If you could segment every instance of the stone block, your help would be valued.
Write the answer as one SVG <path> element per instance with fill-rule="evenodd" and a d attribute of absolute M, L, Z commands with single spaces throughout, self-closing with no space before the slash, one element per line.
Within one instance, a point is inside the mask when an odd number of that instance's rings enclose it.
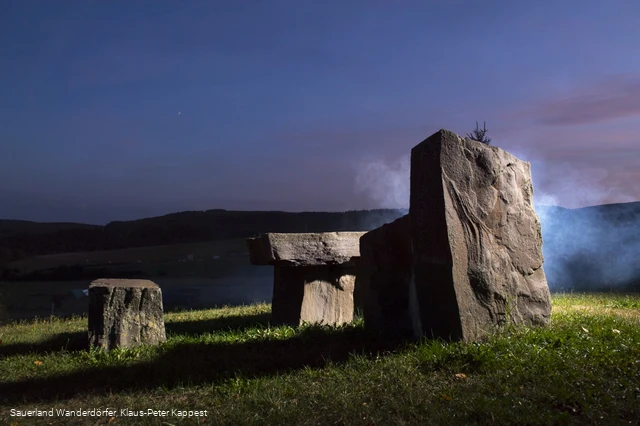
<path fill-rule="evenodd" d="M 247 240 L 250 252 L 251 263 L 255 265 L 272 265 L 276 264 L 295 266 L 305 266 L 349 263 L 353 257 L 359 257 L 359 239 L 365 232 L 327 232 L 325 233 L 267 233 L 255 238 L 251 238 Z"/>
<path fill-rule="evenodd" d="M 279 265 L 274 267 L 274 286 L 272 302 L 272 320 L 274 324 L 286 324 L 296 326 L 306 322 L 310 323 L 335 325 L 353 321 L 354 302 L 353 295 L 355 280 L 356 267 L 351 265 L 301 266 L 283 266 Z"/>
<path fill-rule="evenodd" d="M 108 349 L 112 349 L 118 347 L 129 348 L 144 344 L 158 344 L 166 341 L 161 288 L 151 281 L 145 280 L 113 279 L 100 279 L 92 282 L 89 289 L 88 332 L 90 345 Z"/>
<path fill-rule="evenodd" d="M 529 164 L 499 148 L 461 137 L 449 131 L 441 130 L 413 148 L 411 154 L 410 205 L 413 269 L 413 277 L 416 294 L 418 331 L 430 337 L 470 341 L 478 339 L 506 322 L 517 324 L 547 324 L 551 313 L 551 301 L 543 266 L 541 227 L 532 203 L 533 188 Z"/>
<path fill-rule="evenodd" d="M 411 335 L 413 331 L 410 294 L 410 287 L 412 271 L 411 237 L 409 216 L 405 215 L 391 223 L 382 226 L 363 235 L 360 239 L 360 258 L 355 289 L 358 304 L 362 309 L 366 327 L 375 329 L 394 334 Z"/>

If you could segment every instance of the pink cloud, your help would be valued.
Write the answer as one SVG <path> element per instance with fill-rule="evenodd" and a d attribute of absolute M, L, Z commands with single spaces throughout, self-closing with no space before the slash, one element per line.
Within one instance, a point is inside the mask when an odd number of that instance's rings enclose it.
<path fill-rule="evenodd" d="M 552 99 L 541 103 L 525 113 L 533 118 L 538 123 L 551 126 L 558 126 L 592 124 L 631 116 L 640 115 L 640 74 L 620 74 L 613 75 L 589 85 L 575 88 L 558 99 Z"/>
<path fill-rule="evenodd" d="M 624 202 L 640 200 L 640 188 L 637 184 L 638 180 L 637 164 L 640 160 L 640 123 L 628 120 L 624 122 L 600 123 L 588 126 L 543 126 L 530 123 L 520 122 L 520 128 L 496 129 L 494 140 L 496 145 L 524 160 L 531 161 L 535 185 L 535 192 L 538 202 L 556 204 L 568 207 L 576 207 L 615 202 Z"/>
<path fill-rule="evenodd" d="M 622 170 L 606 165 L 588 164 L 577 162 L 553 161 L 555 162 L 534 162 L 531 167 L 535 182 L 534 197 L 539 202 L 561 205 L 565 207 L 574 208 L 600 204 L 636 201 L 640 200 L 640 189 L 635 185 L 634 172 L 630 170 Z"/>
<path fill-rule="evenodd" d="M 496 127 L 491 127 L 494 144 L 525 160 L 532 162 L 537 195 L 567 207 L 578 207 L 604 203 L 640 200 L 640 190 L 637 186 L 637 163 L 640 158 L 640 123 L 631 122 L 601 123 L 589 126 L 542 126 L 530 123 L 498 119 Z M 315 180 L 329 182 L 334 191 L 346 182 L 353 190 L 353 195 L 360 198 L 357 204 L 369 207 L 397 206 L 397 199 L 403 199 L 404 184 L 408 185 L 408 177 L 402 177 L 402 169 L 397 167 L 397 160 L 402 156 L 407 156 L 411 148 L 438 129 L 418 126 L 394 127 L 373 124 L 369 127 L 328 126 L 328 130 L 312 129 L 305 131 L 282 131 L 275 138 L 288 155 L 299 159 L 302 151 L 303 157 L 326 162 L 336 168 L 335 155 L 345 159 L 352 167 L 351 172 L 342 169 Z"/>
<path fill-rule="evenodd" d="M 564 158 L 591 157 L 599 159 L 625 153 L 636 155 L 640 154 L 640 123 L 618 123 L 600 124 L 587 127 L 583 126 L 571 127 L 549 127 L 522 123 L 518 130 L 502 131 L 495 131 L 494 136 L 495 145 L 534 158 Z"/>

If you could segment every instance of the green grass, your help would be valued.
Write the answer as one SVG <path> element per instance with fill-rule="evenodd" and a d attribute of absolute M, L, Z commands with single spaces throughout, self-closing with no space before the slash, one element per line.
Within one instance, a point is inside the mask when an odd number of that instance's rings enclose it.
<path fill-rule="evenodd" d="M 408 342 L 365 332 L 362 321 L 344 327 L 269 327 L 270 307 L 265 305 L 166 314 L 167 343 L 160 346 L 106 352 L 86 349 L 86 318 L 58 319 L 13 323 L 0 329 L 0 423 L 29 424 L 106 424 L 110 417 L 20 419 L 9 415 L 11 409 L 79 409 L 106 408 L 144 410 L 207 410 L 207 417 L 112 417 L 111 424 L 336 424 L 340 425 L 433 424 L 507 424 L 530 425 L 569 424 L 640 424 L 640 295 L 608 295 L 556 294 L 551 325 L 545 328 L 507 328 L 478 343 L 469 344 L 432 341 Z"/>

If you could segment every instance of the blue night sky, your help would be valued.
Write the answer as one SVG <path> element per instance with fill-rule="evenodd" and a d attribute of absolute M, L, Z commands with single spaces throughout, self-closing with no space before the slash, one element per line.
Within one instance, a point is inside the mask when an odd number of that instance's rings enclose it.
<path fill-rule="evenodd" d="M 180 211 L 220 208 L 246 210 L 326 211 L 409 206 L 407 157 L 412 147 L 442 127 L 464 134 L 485 120 L 494 144 L 532 162 L 537 201 L 570 207 L 640 200 L 640 1 L 442 1 L 374 0 L 100 1 L 0 0 L 0 218 L 46 221 L 76 221 L 101 224 Z"/>

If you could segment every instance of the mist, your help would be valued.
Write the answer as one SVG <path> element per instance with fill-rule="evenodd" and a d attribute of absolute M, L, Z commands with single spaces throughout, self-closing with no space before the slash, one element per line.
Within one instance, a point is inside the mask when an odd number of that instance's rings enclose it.
<path fill-rule="evenodd" d="M 570 164 L 557 164 L 535 157 L 532 153 L 517 149 L 506 149 L 521 160 L 530 162 L 534 187 L 534 206 L 541 222 L 543 242 L 544 267 L 550 289 L 554 291 L 571 291 L 632 290 L 640 285 L 640 204 L 617 188 L 605 185 L 601 175 L 588 173 Z M 376 208 L 401 208 L 408 213 L 410 178 L 410 156 L 408 155 L 394 161 L 376 160 L 362 165 L 356 171 L 355 184 L 356 190 L 365 194 Z M 608 205 L 612 199 L 623 202 Z M 591 206 L 578 208 L 568 208 L 562 206 Z"/>
<path fill-rule="evenodd" d="M 575 291 L 630 290 L 640 282 L 640 203 L 617 186 L 608 184 L 606 171 L 565 162 L 558 162 L 537 157 L 534 153 L 516 149 L 509 151 L 522 160 L 530 162 L 534 187 L 534 204 L 541 222 L 543 239 L 544 268 L 550 288 L 554 291 Z"/>
<path fill-rule="evenodd" d="M 378 159 L 368 162 L 364 161 L 355 166 L 355 172 L 354 193 L 366 197 L 370 207 L 376 209 L 393 209 L 375 217 L 371 215 L 366 222 L 358 224 L 360 229 L 372 230 L 391 222 L 409 213 L 410 156 L 406 155 L 390 162 L 383 159 Z"/>
<path fill-rule="evenodd" d="M 638 221 L 640 210 L 640 203 L 625 203 L 604 205 L 574 209 L 540 205 L 536 207 L 542 224 L 543 241 L 544 267 L 550 287 L 553 291 L 584 290 L 631 290 L 640 281 L 640 227 Z"/>
<path fill-rule="evenodd" d="M 409 204 L 410 157 L 411 156 L 407 155 L 391 162 L 381 159 L 368 162 L 364 162 L 356 166 L 355 187 L 355 192 L 365 194 L 376 208 L 406 209 L 408 212 Z"/>

